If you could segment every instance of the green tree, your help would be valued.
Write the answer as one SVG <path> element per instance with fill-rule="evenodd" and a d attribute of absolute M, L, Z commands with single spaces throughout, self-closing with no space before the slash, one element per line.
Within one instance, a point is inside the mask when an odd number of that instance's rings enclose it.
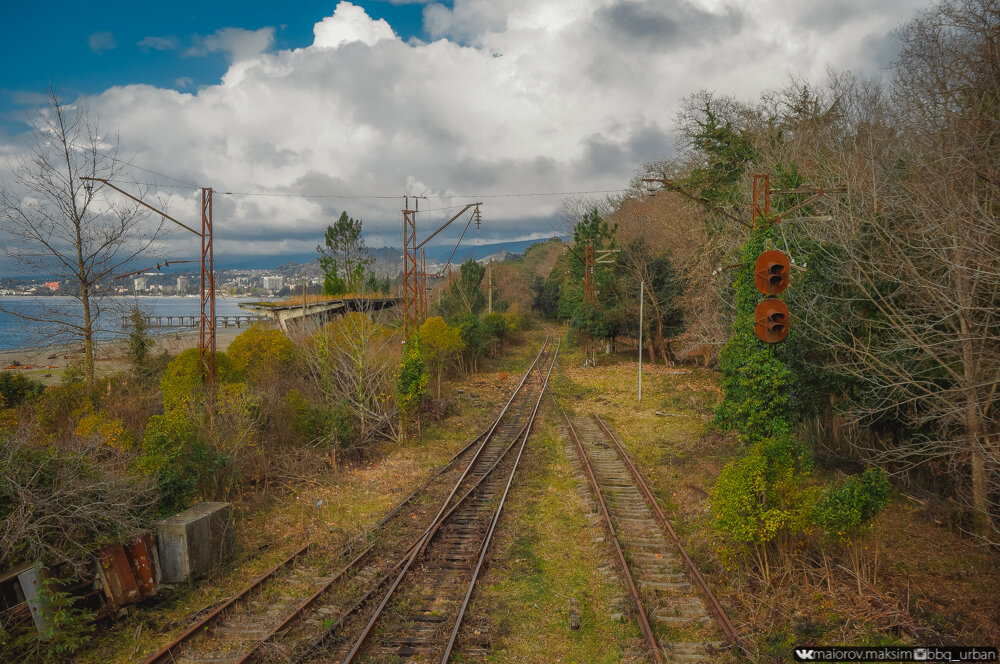
<path fill-rule="evenodd" d="M 480 286 L 487 270 L 475 261 L 470 259 L 460 266 L 459 275 L 451 288 L 442 299 L 439 308 L 442 315 L 448 322 L 453 323 L 459 318 L 469 315 L 477 315 L 482 312 L 486 305 L 486 297 Z"/>
<path fill-rule="evenodd" d="M 127 352 L 133 373 L 138 376 L 146 376 L 150 370 L 149 361 L 149 354 L 154 342 L 148 331 L 144 314 L 137 306 L 130 311 L 129 318 L 131 328 L 127 340 Z"/>
<path fill-rule="evenodd" d="M 574 227 L 574 247 L 571 254 L 574 258 L 569 261 L 570 284 L 560 290 L 558 310 L 559 316 L 568 318 L 571 326 L 607 343 L 610 350 L 615 339 L 621 332 L 624 322 L 624 299 L 616 295 L 621 275 L 608 265 L 595 265 L 593 277 L 597 303 L 589 304 L 584 301 L 583 283 L 584 279 L 584 261 L 587 245 L 593 245 L 595 251 L 614 248 L 618 224 L 606 221 L 595 207 L 585 213 Z"/>
<path fill-rule="evenodd" d="M 325 235 L 325 245 L 317 246 L 320 264 L 324 272 L 324 293 L 328 295 L 338 295 L 358 290 L 363 285 L 366 267 L 372 262 L 362 236 L 362 220 L 350 218 L 345 210 L 334 225 L 328 226 Z"/>
<path fill-rule="evenodd" d="M 465 346 L 458 329 L 450 326 L 440 317 L 430 317 L 419 327 L 420 343 L 420 352 L 425 364 L 436 376 L 437 398 L 441 397 L 441 377 L 444 370 L 458 358 Z"/>

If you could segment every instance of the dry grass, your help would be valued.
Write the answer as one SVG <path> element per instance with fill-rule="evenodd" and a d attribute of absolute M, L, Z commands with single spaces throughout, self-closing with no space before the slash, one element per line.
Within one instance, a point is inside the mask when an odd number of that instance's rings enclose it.
<path fill-rule="evenodd" d="M 597 369 L 582 369 L 582 357 L 570 352 L 556 386 L 565 403 L 581 414 L 594 412 L 605 418 L 621 437 L 700 567 L 759 661 L 787 661 L 790 647 L 797 643 L 847 644 L 996 643 L 1000 638 L 1000 567 L 996 556 L 956 531 L 934 522 L 932 510 L 899 495 L 879 519 L 875 533 L 880 553 L 879 575 L 875 585 L 866 584 L 860 597 L 847 560 L 834 557 L 829 579 L 813 542 L 804 542 L 799 554 L 784 561 L 773 584 L 765 587 L 739 562 L 720 558 L 722 542 L 712 533 L 708 494 L 724 464 L 743 453 L 737 440 L 711 428 L 711 409 L 721 396 L 717 373 L 697 368 L 644 370 L 643 403 L 636 401 L 636 365 L 633 358 L 599 356 Z M 821 474 L 820 481 L 834 479 Z"/>
<path fill-rule="evenodd" d="M 487 661 L 507 663 L 547 663 L 551 662 L 604 663 L 627 661 L 631 651 L 641 649 L 641 639 L 636 622 L 612 618 L 613 614 L 629 615 L 625 589 L 613 565 L 600 523 L 590 523 L 575 489 L 577 482 L 554 425 L 538 426 L 532 435 L 497 534 L 490 565 L 481 579 L 467 625 L 488 625 L 492 644 Z M 578 603 L 581 621 L 580 630 L 570 631 L 569 604 L 571 597 Z M 549 411 L 545 421 L 553 421 Z"/>
<path fill-rule="evenodd" d="M 506 358 L 488 364 L 483 372 L 448 384 L 445 391 L 456 406 L 456 414 L 437 422 L 423 424 L 421 439 L 382 445 L 363 463 L 335 468 L 318 466 L 311 475 L 292 478 L 282 489 L 246 495 L 235 503 L 236 560 L 196 583 L 179 586 L 165 601 L 131 614 L 97 636 L 80 662 L 131 662 L 163 645 L 193 621 L 197 615 L 242 590 L 252 580 L 285 558 L 289 553 L 309 541 L 318 539 L 333 552 L 356 534 L 366 530 L 453 455 L 491 420 L 496 407 L 496 394 L 508 394 L 520 378 L 517 367 L 526 366 L 525 358 L 538 351 L 529 344 L 511 348 Z"/>

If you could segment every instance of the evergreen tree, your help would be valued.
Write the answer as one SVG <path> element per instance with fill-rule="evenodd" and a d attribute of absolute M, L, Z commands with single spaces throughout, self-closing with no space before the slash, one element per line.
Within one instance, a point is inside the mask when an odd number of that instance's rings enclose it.
<path fill-rule="evenodd" d="M 319 260 L 325 276 L 323 293 L 327 295 L 339 295 L 357 290 L 363 285 L 366 267 L 372 263 L 362 236 L 362 220 L 351 218 L 345 210 L 334 225 L 328 226 L 325 235 L 325 245 L 316 246 L 320 256 Z"/>

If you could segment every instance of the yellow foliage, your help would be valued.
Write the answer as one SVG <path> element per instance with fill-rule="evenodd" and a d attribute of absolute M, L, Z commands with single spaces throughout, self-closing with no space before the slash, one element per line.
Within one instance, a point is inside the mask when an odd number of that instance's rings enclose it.
<path fill-rule="evenodd" d="M 133 450 L 135 442 L 120 419 L 109 419 L 101 413 L 91 412 L 80 419 L 75 430 L 76 435 L 83 437 L 97 436 L 104 444 L 121 451 Z"/>
<path fill-rule="evenodd" d="M 259 382 L 274 372 L 286 369 L 293 363 L 295 356 L 295 346 L 282 331 L 255 324 L 235 338 L 227 350 L 227 354 L 232 361 L 234 369 L 253 381 Z"/>

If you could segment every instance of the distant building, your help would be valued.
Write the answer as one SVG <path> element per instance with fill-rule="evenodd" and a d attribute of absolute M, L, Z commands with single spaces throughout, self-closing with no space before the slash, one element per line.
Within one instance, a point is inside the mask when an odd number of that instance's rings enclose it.
<path fill-rule="evenodd" d="M 178 294 L 186 294 L 188 291 L 190 286 L 189 277 L 185 276 L 177 276 L 176 288 Z"/>
<path fill-rule="evenodd" d="M 58 281 L 51 281 L 49 282 L 45 282 L 45 286 L 48 290 L 53 291 L 58 291 L 60 282 Z"/>
<path fill-rule="evenodd" d="M 261 285 L 264 290 L 273 291 L 279 291 L 284 285 L 282 276 L 278 275 L 279 276 L 265 276 L 261 278 Z"/>
<path fill-rule="evenodd" d="M 147 277 L 136 277 L 133 281 L 134 290 L 138 292 L 147 290 L 148 286 Z"/>

